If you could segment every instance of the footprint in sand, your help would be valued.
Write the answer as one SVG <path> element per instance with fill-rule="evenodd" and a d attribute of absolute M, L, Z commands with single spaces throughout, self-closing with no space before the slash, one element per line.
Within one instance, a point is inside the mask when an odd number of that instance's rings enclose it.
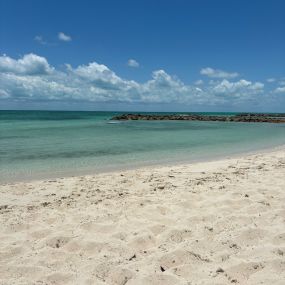
<path fill-rule="evenodd" d="M 131 247 L 139 250 L 143 250 L 148 249 L 155 246 L 156 242 L 155 238 L 151 235 L 145 235 L 134 238 L 129 244 L 130 247 L 131 245 Z"/>
<path fill-rule="evenodd" d="M 241 262 L 240 264 L 227 268 L 225 268 L 225 274 L 228 278 L 230 280 L 236 280 L 242 284 L 245 284 L 242 282 L 246 282 L 250 277 L 252 275 L 259 271 L 263 270 L 264 266 L 265 267 L 263 263 L 251 262 L 245 263 L 247 262 Z"/>
<path fill-rule="evenodd" d="M 131 271 L 127 269 L 123 268 L 116 268 L 112 270 L 111 270 L 109 275 L 106 277 L 107 284 L 114 285 L 122 285 L 129 284 L 129 280 L 134 276 L 134 273 Z"/>
<path fill-rule="evenodd" d="M 186 229 L 180 230 L 174 229 L 176 230 L 172 230 L 168 232 L 167 231 L 166 237 L 166 241 L 168 241 L 176 243 L 180 243 L 186 240 L 192 236 L 191 231 Z"/>
<path fill-rule="evenodd" d="M 207 257 L 203 257 L 199 254 L 189 251 L 180 250 L 176 250 L 174 251 L 166 254 L 159 260 L 160 264 L 164 269 L 168 269 L 170 268 L 188 264 L 195 264 L 198 262 L 204 263 L 206 262 L 210 262 L 210 261 Z"/>
<path fill-rule="evenodd" d="M 55 284 L 59 285 L 74 284 L 74 282 L 75 276 L 73 274 L 60 272 L 56 272 L 51 274 L 46 277 L 47 284 Z"/>

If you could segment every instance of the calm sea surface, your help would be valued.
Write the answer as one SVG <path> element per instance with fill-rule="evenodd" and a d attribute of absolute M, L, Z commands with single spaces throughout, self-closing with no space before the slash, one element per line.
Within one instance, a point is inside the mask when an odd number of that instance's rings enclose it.
<path fill-rule="evenodd" d="M 122 169 L 145 165 L 164 163 L 170 163 L 182 161 L 188 162 L 226 156 L 285 144 L 285 124 L 253 123 L 161 121 L 131 121 L 110 123 L 109 119 L 119 112 L 69 112 L 27 111 L 0 111 L 0 182 L 23 180 L 90 173 L 116 169 Z"/>

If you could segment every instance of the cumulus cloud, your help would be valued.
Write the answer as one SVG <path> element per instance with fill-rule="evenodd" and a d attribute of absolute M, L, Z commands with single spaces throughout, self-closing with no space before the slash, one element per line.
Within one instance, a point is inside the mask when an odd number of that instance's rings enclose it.
<path fill-rule="evenodd" d="M 256 83 L 252 83 L 250 87 L 250 89 L 255 90 L 263 90 L 264 86 L 264 84 L 260 82 L 254 82 Z"/>
<path fill-rule="evenodd" d="M 120 77 L 119 77 L 111 70 L 106 66 L 102 64 L 99 64 L 95 62 L 93 62 L 87 65 L 82 65 L 74 69 L 74 73 L 83 78 L 92 82 L 100 82 L 104 81 L 105 82 L 109 82 L 113 84 L 117 84 L 122 81 Z"/>
<path fill-rule="evenodd" d="M 0 57 L 0 72 L 10 72 L 15 74 L 34 75 L 39 75 L 50 74 L 53 70 L 53 69 L 49 64 L 45 58 L 31 53 L 31 54 L 24 55 L 23 57 L 17 60 L 5 55 L 1 56 Z"/>
<path fill-rule="evenodd" d="M 139 67 L 139 63 L 134 59 L 129 59 L 127 63 L 128 66 L 130 67 L 134 67 L 135 68 Z"/>
<path fill-rule="evenodd" d="M 242 79 L 238 81 L 234 82 L 231 82 L 225 79 L 219 83 L 212 88 L 212 90 L 215 94 L 222 95 L 232 95 L 240 97 L 245 96 L 254 95 L 259 93 L 263 91 L 264 84 L 259 82 L 253 82 Z"/>
<path fill-rule="evenodd" d="M 284 93 L 285 95 L 285 86 L 283 87 L 278 87 L 272 92 L 278 94 Z"/>
<path fill-rule="evenodd" d="M 191 87 L 192 86 L 187 86 L 177 78 L 170 75 L 163 70 L 157 70 L 152 73 L 152 79 L 151 79 L 145 83 L 140 85 L 138 90 L 140 95 L 143 102 L 164 103 L 169 103 L 173 102 L 180 103 L 185 103 L 186 101 L 190 102 L 191 100 L 195 100 L 196 92 L 195 88 Z"/>
<path fill-rule="evenodd" d="M 230 82 L 227 80 L 223 80 L 223 81 L 216 85 L 213 89 L 214 92 L 217 93 L 223 94 L 226 93 L 233 93 L 237 91 L 238 89 L 243 88 L 250 86 L 251 82 L 250 81 L 242 80 L 241 80 L 237 82 Z"/>
<path fill-rule="evenodd" d="M 68 42 L 72 40 L 71 36 L 68 35 L 62 32 L 59 32 L 58 35 L 58 39 L 62 41 Z"/>
<path fill-rule="evenodd" d="M 223 78 L 227 79 L 234 78 L 238 77 L 240 75 L 236 72 L 234 72 L 232 73 L 217 69 L 209 68 L 211 67 L 201 68 L 200 73 L 201 75 L 205 75 L 211 78 Z"/>
<path fill-rule="evenodd" d="M 150 79 L 145 82 L 141 83 L 131 80 L 123 79 L 112 70 L 105 65 L 94 62 L 84 65 L 80 65 L 76 67 L 67 64 L 65 70 L 53 68 L 44 57 L 32 54 L 28 54 L 19 59 L 14 59 L 7 56 L 0 57 L 0 99 L 6 100 L 23 101 L 39 100 L 66 101 L 105 102 L 142 103 L 168 103 L 190 105 L 195 104 L 206 105 L 229 104 L 249 100 L 258 100 L 258 98 L 264 91 L 264 84 L 259 82 L 253 82 L 243 79 L 236 81 L 225 79 L 216 79 L 210 84 L 187 85 L 175 76 L 168 74 L 164 69 L 153 71 Z"/>

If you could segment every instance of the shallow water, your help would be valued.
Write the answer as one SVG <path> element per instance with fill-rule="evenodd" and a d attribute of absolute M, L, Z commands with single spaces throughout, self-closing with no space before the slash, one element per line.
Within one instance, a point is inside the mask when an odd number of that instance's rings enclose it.
<path fill-rule="evenodd" d="M 212 122 L 168 121 L 143 121 L 111 122 L 108 120 L 119 112 L 58 112 L 36 111 L 0 111 L 0 182 L 18 180 L 62 176 L 66 175 L 98 172 L 106 170 L 129 168 L 142 165 L 211 159 L 285 144 L 285 124 L 255 123 Z"/>

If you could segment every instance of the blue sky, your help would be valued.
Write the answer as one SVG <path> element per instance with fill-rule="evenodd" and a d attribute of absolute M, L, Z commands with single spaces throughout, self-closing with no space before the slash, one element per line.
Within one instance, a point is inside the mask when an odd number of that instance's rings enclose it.
<path fill-rule="evenodd" d="M 30 1 L 0 0 L 0 109 L 66 109 L 117 110 L 214 111 L 285 111 L 285 1 L 278 0 L 256 1 L 213 0 L 141 1 Z"/>

